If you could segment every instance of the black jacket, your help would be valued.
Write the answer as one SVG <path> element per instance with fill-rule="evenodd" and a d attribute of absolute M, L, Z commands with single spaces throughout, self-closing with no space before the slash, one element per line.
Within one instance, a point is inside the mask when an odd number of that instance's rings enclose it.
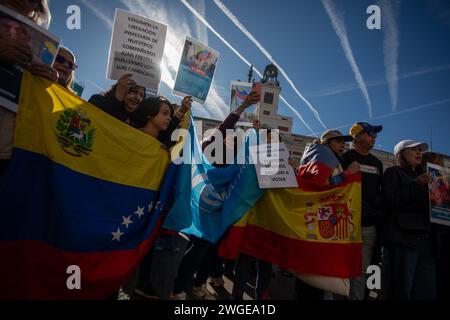
<path fill-rule="evenodd" d="M 385 218 L 385 222 L 383 230 L 383 239 L 385 243 L 395 243 L 414 247 L 420 239 L 430 236 L 431 226 L 429 218 L 428 189 L 426 184 L 420 184 L 415 179 L 423 172 L 419 169 L 414 170 L 410 167 L 406 168 L 395 166 L 386 170 L 383 176 L 382 183 L 382 189 L 386 207 Z"/>
<path fill-rule="evenodd" d="M 344 170 L 346 170 L 352 162 L 356 161 L 361 164 L 361 173 L 362 179 L 361 183 L 362 187 L 362 226 L 371 226 L 379 224 L 382 213 L 382 205 L 383 207 L 382 199 L 381 186 L 383 171 L 383 163 L 372 154 L 364 155 L 359 154 L 356 150 L 351 149 L 344 154 L 341 162 Z"/>
<path fill-rule="evenodd" d="M 99 94 L 92 95 L 88 102 L 99 108 L 108 114 L 123 122 L 133 125 L 131 122 L 131 116 L 130 118 L 131 113 L 126 110 L 124 103 L 118 100 L 115 96 L 113 92 L 110 92 L 105 95 Z"/>
<path fill-rule="evenodd" d="M 132 126 L 136 127 L 131 113 L 126 110 L 124 103 L 118 100 L 112 92 L 105 95 L 100 94 L 96 94 L 91 97 L 88 102 L 99 108 L 110 115 L 123 122 L 127 123 Z M 171 141 L 171 136 L 173 131 L 178 128 L 180 121 L 178 117 L 174 115 L 166 131 L 160 132 L 157 140 L 169 147 L 173 146 L 177 142 Z"/>

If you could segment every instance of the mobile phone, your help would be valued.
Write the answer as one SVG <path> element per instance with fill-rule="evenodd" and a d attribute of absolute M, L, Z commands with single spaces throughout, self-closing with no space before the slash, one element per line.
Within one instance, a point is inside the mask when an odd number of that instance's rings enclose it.
<path fill-rule="evenodd" d="M 261 97 L 261 100 L 260 100 L 262 103 L 261 87 L 261 83 L 259 82 L 253 82 L 252 86 L 252 90 L 256 91 Z"/>

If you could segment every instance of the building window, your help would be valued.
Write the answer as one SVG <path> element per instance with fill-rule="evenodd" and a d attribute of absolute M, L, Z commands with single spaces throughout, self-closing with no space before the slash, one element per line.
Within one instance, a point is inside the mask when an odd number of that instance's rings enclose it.
<path fill-rule="evenodd" d="M 269 111 L 263 111 L 263 115 L 268 115 L 266 116 L 270 115 L 270 112 Z"/>
<path fill-rule="evenodd" d="M 273 104 L 274 100 L 274 94 L 270 92 L 265 92 L 264 97 L 264 103 L 269 104 Z"/>

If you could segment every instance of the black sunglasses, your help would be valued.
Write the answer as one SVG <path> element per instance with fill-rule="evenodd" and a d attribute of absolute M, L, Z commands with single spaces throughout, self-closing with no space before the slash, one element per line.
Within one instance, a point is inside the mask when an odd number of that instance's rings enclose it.
<path fill-rule="evenodd" d="M 61 64 L 67 63 L 68 67 L 73 70 L 75 70 L 77 67 L 77 65 L 73 62 L 69 60 L 68 60 L 61 55 L 57 55 L 55 61 Z"/>

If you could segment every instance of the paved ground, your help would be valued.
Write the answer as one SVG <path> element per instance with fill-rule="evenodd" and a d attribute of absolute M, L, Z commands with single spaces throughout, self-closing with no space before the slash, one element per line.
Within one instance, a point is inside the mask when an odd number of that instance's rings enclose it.
<path fill-rule="evenodd" d="M 282 270 L 276 266 L 273 266 L 273 272 L 270 287 L 269 298 L 272 300 L 292 300 L 295 296 L 294 287 L 295 277 L 290 273 Z M 225 282 L 223 287 L 214 287 L 210 281 L 208 281 L 207 286 L 209 291 L 216 296 L 217 300 L 231 300 L 231 295 L 233 283 L 233 275 L 228 273 L 223 276 Z M 252 275 L 251 279 L 247 284 L 246 292 L 244 295 L 244 300 L 254 300 L 255 275 Z M 126 300 L 131 298 L 133 300 L 145 300 L 145 299 L 134 294 L 128 295 L 127 296 L 122 290 L 119 296 L 119 300 Z M 127 292 L 132 292 L 131 288 L 133 287 L 135 281 L 131 281 L 125 288 Z"/>
<path fill-rule="evenodd" d="M 187 241 L 183 238 L 179 238 L 176 246 L 179 250 L 174 252 L 163 250 L 153 252 L 153 257 L 152 274 L 151 278 L 155 290 L 161 298 L 168 299 L 171 293 L 172 287 L 178 268 L 180 262 L 187 245 Z M 269 298 L 273 300 L 291 300 L 295 298 L 294 287 L 295 278 L 291 273 L 281 270 L 277 266 L 273 266 L 272 280 L 270 285 Z M 207 285 L 209 291 L 215 295 L 218 300 L 230 300 L 233 283 L 233 274 L 230 271 L 223 276 L 225 283 L 223 287 L 216 288 L 208 281 Z M 139 300 L 144 299 L 132 293 L 135 285 L 137 274 L 133 279 L 123 287 L 118 299 L 134 299 Z M 244 296 L 244 300 L 254 300 L 255 274 L 252 274 L 251 279 L 247 284 L 246 294 Z M 128 296 L 123 293 L 128 293 Z"/>

